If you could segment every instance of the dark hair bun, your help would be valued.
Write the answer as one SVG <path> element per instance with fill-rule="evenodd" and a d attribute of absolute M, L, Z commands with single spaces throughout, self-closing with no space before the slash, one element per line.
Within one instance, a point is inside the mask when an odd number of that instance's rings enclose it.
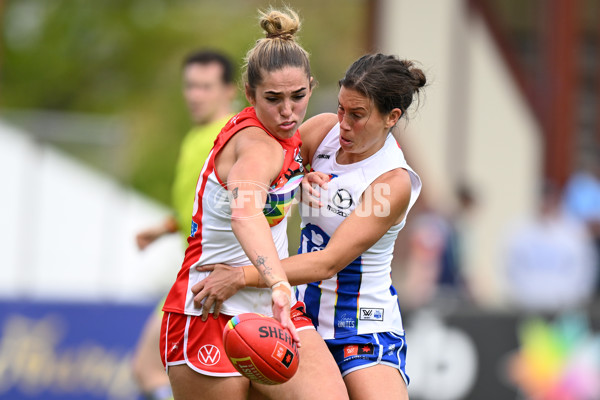
<path fill-rule="evenodd" d="M 413 85 L 413 91 L 418 92 L 420 88 L 426 85 L 426 78 L 424 73 L 421 69 L 414 66 L 414 62 L 409 60 L 401 60 L 401 62 L 405 68 L 409 71 L 411 78 L 412 78 L 410 83 Z"/>

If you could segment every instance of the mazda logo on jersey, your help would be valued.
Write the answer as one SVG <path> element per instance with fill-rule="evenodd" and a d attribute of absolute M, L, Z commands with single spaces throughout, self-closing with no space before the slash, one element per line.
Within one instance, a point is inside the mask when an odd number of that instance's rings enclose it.
<path fill-rule="evenodd" d="M 209 366 L 213 365 L 219 362 L 220 358 L 220 352 L 218 348 L 213 345 L 209 344 L 201 347 L 198 353 L 198 360 L 203 364 Z"/>
<path fill-rule="evenodd" d="M 349 192 L 345 189 L 338 189 L 334 196 L 332 200 L 334 205 L 340 209 L 345 210 L 349 208 L 353 205 L 353 201 L 351 196 Z"/>

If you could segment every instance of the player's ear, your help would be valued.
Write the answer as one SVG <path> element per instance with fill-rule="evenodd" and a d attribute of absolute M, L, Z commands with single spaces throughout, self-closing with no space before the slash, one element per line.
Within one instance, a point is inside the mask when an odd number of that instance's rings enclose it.
<path fill-rule="evenodd" d="M 387 114 L 385 124 L 388 129 L 392 128 L 395 125 L 402 115 L 402 110 L 398 108 L 394 108 Z"/>
<path fill-rule="evenodd" d="M 309 82 L 309 86 L 308 91 L 309 97 L 312 93 L 313 88 L 316 86 L 316 80 L 311 75 Z"/>
<path fill-rule="evenodd" d="M 255 106 L 256 103 L 255 92 L 246 82 L 245 87 L 245 94 L 246 98 L 251 105 L 254 106 Z"/>

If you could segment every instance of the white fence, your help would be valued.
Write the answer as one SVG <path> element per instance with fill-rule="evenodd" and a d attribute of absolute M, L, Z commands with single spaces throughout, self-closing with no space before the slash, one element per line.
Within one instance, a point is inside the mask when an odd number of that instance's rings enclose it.
<path fill-rule="evenodd" d="M 86 166 L 54 148 L 40 143 L 26 133 L 0 120 L 0 297 L 34 299 L 143 302 L 163 295 L 173 281 L 183 256 L 180 238 L 175 235 L 161 240 L 143 252 L 137 251 L 134 238 L 137 231 L 160 221 L 169 211 L 165 207 L 129 189 L 123 187 L 114 180 Z"/>

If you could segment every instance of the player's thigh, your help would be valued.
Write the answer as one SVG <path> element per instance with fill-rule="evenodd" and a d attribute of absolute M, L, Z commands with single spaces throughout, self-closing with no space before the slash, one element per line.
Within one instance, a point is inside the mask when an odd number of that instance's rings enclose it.
<path fill-rule="evenodd" d="M 340 399 L 348 399 L 347 391 L 338 368 L 327 346 L 315 329 L 306 329 L 299 332 L 302 345 L 299 349 L 299 368 L 295 375 L 286 383 L 272 386 L 252 383 L 253 387 L 267 398 L 274 399 L 312 399 L 325 398 L 333 400 Z"/>
<path fill-rule="evenodd" d="M 134 365 L 141 368 L 146 367 L 150 361 L 153 365 L 158 364 L 163 371 L 164 371 L 160 357 L 159 347 L 160 333 L 162 321 L 162 314 L 152 313 L 148 318 L 139 337 L 134 355 Z"/>
<path fill-rule="evenodd" d="M 174 400 L 196 400 L 200 398 L 207 400 L 245 400 L 248 392 L 249 382 L 246 378 L 240 377 L 215 377 L 201 374 L 194 371 L 186 365 L 169 366 L 168 373 L 173 393 Z"/>
<path fill-rule="evenodd" d="M 143 390 L 149 390 L 163 385 L 168 384 L 168 378 L 161 360 L 159 346 L 162 315 L 153 313 L 148 319 L 139 338 L 132 362 L 134 377 Z"/>
<path fill-rule="evenodd" d="M 346 375 L 344 379 L 351 400 L 408 400 L 408 394 L 406 385 L 398 369 L 386 365 L 378 364 L 373 366 L 353 371 Z"/>

